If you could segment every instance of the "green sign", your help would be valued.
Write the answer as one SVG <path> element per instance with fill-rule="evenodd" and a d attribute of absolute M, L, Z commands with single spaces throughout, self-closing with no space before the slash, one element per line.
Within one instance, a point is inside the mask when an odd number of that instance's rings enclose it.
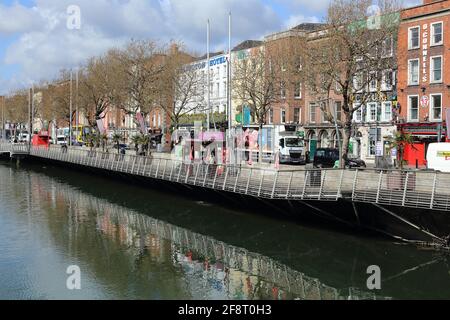
<path fill-rule="evenodd" d="M 305 138 L 305 132 L 303 131 L 297 131 L 296 134 L 299 138 Z"/>

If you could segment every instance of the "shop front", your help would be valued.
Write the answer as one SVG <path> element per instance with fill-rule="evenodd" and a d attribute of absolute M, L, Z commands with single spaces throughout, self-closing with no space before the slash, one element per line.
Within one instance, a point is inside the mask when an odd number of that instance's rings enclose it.
<path fill-rule="evenodd" d="M 422 167 L 426 166 L 426 154 L 430 143 L 442 142 L 446 142 L 446 128 L 445 124 L 439 123 L 421 123 L 419 124 L 405 124 L 399 125 L 399 130 L 412 136 L 414 143 L 411 145 L 406 146 L 404 154 L 404 159 L 409 166 L 413 166 Z"/>

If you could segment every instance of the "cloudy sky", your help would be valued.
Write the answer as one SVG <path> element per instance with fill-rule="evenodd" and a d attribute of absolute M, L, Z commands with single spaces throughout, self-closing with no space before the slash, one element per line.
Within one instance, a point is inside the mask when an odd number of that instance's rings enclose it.
<path fill-rule="evenodd" d="M 54 77 L 61 68 L 70 68 L 82 64 L 88 57 L 102 53 L 110 47 L 119 46 L 131 39 L 151 38 L 163 41 L 177 40 L 182 41 L 192 50 L 202 54 L 205 50 L 205 31 L 207 18 L 211 19 L 213 49 L 218 50 L 225 50 L 227 45 L 227 13 L 231 10 L 233 14 L 234 45 L 245 39 L 260 39 L 266 34 L 288 28 L 302 22 L 320 22 L 325 15 L 326 8 L 330 0 L 0 0 L 0 94 L 4 94 L 15 88 L 28 86 L 33 82 Z M 76 5 L 81 11 L 81 27 L 77 29 L 67 28 L 67 21 L 72 15 L 68 11 L 68 7 Z M 407 0 L 408 5 L 417 4 L 421 0 Z"/>

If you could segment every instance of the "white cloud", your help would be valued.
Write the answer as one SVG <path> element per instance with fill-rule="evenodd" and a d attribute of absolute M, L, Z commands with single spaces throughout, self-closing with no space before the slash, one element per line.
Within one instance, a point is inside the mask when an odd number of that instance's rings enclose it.
<path fill-rule="evenodd" d="M 44 19 L 36 8 L 31 9 L 23 6 L 17 3 L 16 3 L 11 6 L 7 6 L 0 4 L 0 35 L 7 36 L 11 34 L 22 32 L 30 30 L 34 28 L 38 28 L 43 25 Z"/>
<path fill-rule="evenodd" d="M 225 49 L 228 29 L 228 11 L 233 11 L 233 29 L 236 42 L 250 38 L 260 38 L 267 33 L 278 30 L 283 27 L 280 19 L 270 7 L 263 4 L 258 0 L 229 0 L 215 1 L 193 0 L 94 0 L 36 0 L 34 8 L 29 8 L 16 4 L 9 6 L 0 6 L 0 32 L 9 33 L 20 33 L 18 39 L 9 46 L 0 65 L 19 65 L 21 71 L 10 79 L 10 87 L 24 79 L 32 79 L 38 81 L 43 78 L 52 79 L 60 69 L 79 65 L 91 56 L 100 54 L 113 46 L 120 46 L 130 39 L 151 38 L 167 42 L 173 39 L 183 41 L 186 46 L 200 53 L 204 52 L 206 33 L 206 20 L 211 18 L 212 44 L 213 49 Z M 68 5 L 78 5 L 81 10 L 81 30 L 70 30 L 66 28 L 67 10 Z"/>
<path fill-rule="evenodd" d="M 312 0 L 314 1 L 308 0 L 278 0 L 282 3 L 291 7 L 291 8 L 300 9 L 303 11 L 307 11 L 313 13 L 321 13 L 326 11 L 331 1 L 332 0 Z"/>

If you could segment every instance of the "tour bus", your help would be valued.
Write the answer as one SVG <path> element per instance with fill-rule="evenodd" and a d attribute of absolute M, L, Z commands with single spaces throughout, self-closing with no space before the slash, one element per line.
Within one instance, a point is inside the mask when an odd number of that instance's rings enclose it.
<path fill-rule="evenodd" d="M 444 172 L 450 172 L 450 143 L 432 143 L 428 146 L 427 157 L 427 165 L 428 169 Z"/>

